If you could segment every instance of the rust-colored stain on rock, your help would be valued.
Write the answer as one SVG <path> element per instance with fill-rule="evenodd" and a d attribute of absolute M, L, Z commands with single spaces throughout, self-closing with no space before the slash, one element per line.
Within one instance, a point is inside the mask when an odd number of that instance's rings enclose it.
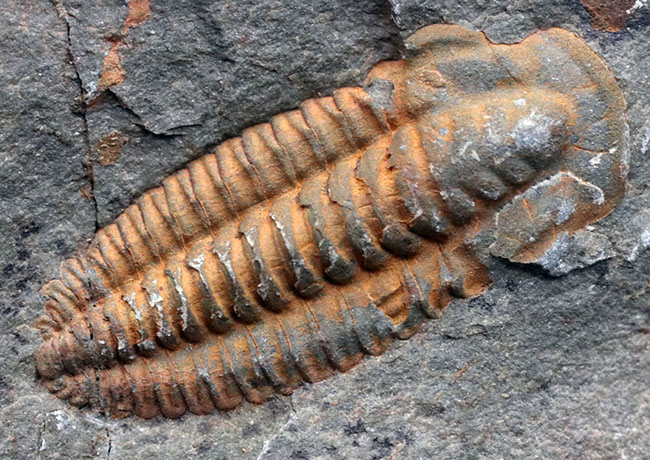
<path fill-rule="evenodd" d="M 111 165 L 117 162 L 122 148 L 127 143 L 128 138 L 118 131 L 115 131 L 102 138 L 95 146 L 98 153 L 98 163 L 103 166 Z"/>
<path fill-rule="evenodd" d="M 635 3 L 635 0 L 581 0 L 582 3 L 589 12 L 592 18 L 592 24 L 594 28 L 605 31 L 614 32 L 618 31 L 624 27 L 630 13 L 629 12 Z"/>
<path fill-rule="evenodd" d="M 88 201 L 92 201 L 93 199 L 93 195 L 94 195 L 92 187 L 89 185 L 84 185 L 79 191 L 80 196 L 86 200 Z"/>
<path fill-rule="evenodd" d="M 124 23 L 120 36 L 112 37 L 110 41 L 111 45 L 104 59 L 102 73 L 98 84 L 100 89 L 106 89 L 120 84 L 124 81 L 125 75 L 121 66 L 119 48 L 122 44 L 128 29 L 138 26 L 146 20 L 151 13 L 150 4 L 150 0 L 129 0 L 129 11 Z"/>
<path fill-rule="evenodd" d="M 244 400 L 262 404 L 275 392 L 287 395 L 304 382 L 316 382 L 357 365 L 364 355 L 381 355 L 393 340 L 410 338 L 427 318 L 437 318 L 453 297 L 476 296 L 491 283 L 486 270 L 473 251 L 472 237 L 484 229 L 497 235 L 491 253 L 520 263 L 537 259 L 552 247 L 559 235 L 576 231 L 608 214 L 623 195 L 627 170 L 625 106 L 622 94 L 604 63 L 575 35 L 557 28 L 537 33 L 515 45 L 492 45 L 483 34 L 452 25 L 433 25 L 419 31 L 407 40 L 408 59 L 375 65 L 364 87 L 339 88 L 331 96 L 305 100 L 298 109 L 283 113 L 228 140 L 144 194 L 111 224 L 98 231 L 86 253 L 62 262 L 60 278 L 44 285 L 45 312 L 36 322 L 44 341 L 36 355 L 37 370 L 47 389 L 76 406 L 89 405 L 112 416 L 177 417 L 187 411 L 198 414 L 235 408 Z"/>
<path fill-rule="evenodd" d="M 120 42 L 113 42 L 104 60 L 102 72 L 99 82 L 99 88 L 107 88 L 121 84 L 124 80 L 124 73 L 121 67 L 118 49 Z"/>
<path fill-rule="evenodd" d="M 141 24 L 147 19 L 151 12 L 150 5 L 150 0 L 129 0 L 129 12 L 125 21 L 122 33 L 125 34 L 129 28 L 134 27 Z"/>

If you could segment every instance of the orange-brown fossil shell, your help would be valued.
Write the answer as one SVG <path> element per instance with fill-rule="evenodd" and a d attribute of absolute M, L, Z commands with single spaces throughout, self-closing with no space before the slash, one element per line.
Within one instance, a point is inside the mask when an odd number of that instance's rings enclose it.
<path fill-rule="evenodd" d="M 187 410 L 197 414 L 236 407 L 243 399 L 260 404 L 276 392 L 289 394 L 304 381 L 315 382 L 356 365 L 365 354 L 381 354 L 393 340 L 411 337 L 425 319 L 437 317 L 453 296 L 475 296 L 486 289 L 490 278 L 470 245 L 474 234 L 491 228 L 496 236 L 491 253 L 519 262 L 532 262 L 552 246 L 559 234 L 572 233 L 611 212 L 624 190 L 628 159 L 623 95 L 603 62 L 576 36 L 559 28 L 539 32 L 514 45 L 494 45 L 480 33 L 449 25 L 432 25 L 407 39 L 407 59 L 379 64 L 369 73 L 366 86 L 335 90 L 333 96 L 307 100 L 298 109 L 275 116 L 270 122 L 254 126 L 164 180 L 162 185 L 146 192 L 111 224 L 98 231 L 86 253 L 62 262 L 60 278 L 44 285 L 45 313 L 35 322 L 45 340 L 35 356 L 38 371 L 47 389 L 76 406 L 90 405 L 113 416 L 178 417 Z"/>

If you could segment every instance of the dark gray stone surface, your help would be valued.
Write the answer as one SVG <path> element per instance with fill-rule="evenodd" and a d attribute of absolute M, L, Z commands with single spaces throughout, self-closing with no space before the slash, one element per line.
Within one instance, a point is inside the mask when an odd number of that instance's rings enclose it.
<path fill-rule="evenodd" d="M 624 29 L 617 33 L 595 32 L 578 0 L 366 1 L 153 1 L 149 18 L 123 32 L 130 5 L 124 1 L 6 1 L 0 4 L 0 366 L 0 457 L 10 459 L 125 458 L 212 459 L 384 459 L 650 459 L 650 39 L 650 11 L 646 1 L 633 11 Z M 493 41 L 516 42 L 539 27 L 562 26 L 582 36 L 604 59 L 616 75 L 628 101 L 632 148 L 629 184 L 625 198 L 612 214 L 593 227 L 612 244 L 613 257 L 557 278 L 494 258 L 488 259 L 495 286 L 480 298 L 454 301 L 440 321 L 429 324 L 410 341 L 398 343 L 382 357 L 368 359 L 351 371 L 259 407 L 247 404 L 231 412 L 200 417 L 189 414 L 178 420 L 107 419 L 59 401 L 38 384 L 31 355 L 40 340 L 30 325 L 43 307 L 38 287 L 56 275 L 60 260 L 89 241 L 96 228 L 109 222 L 136 196 L 224 139 L 303 100 L 341 86 L 361 83 L 368 69 L 378 61 L 400 55 L 402 39 L 420 27 L 435 22 L 453 22 L 484 30 Z M 100 84 L 106 54 L 116 42 L 124 79 L 121 84 L 103 89 Z M 109 143 L 119 145 L 117 157 L 105 154 Z"/>

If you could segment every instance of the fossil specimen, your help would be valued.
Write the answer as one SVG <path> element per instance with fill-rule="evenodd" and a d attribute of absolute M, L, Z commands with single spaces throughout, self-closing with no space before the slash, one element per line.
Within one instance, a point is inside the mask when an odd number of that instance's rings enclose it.
<path fill-rule="evenodd" d="M 241 137 L 229 140 L 144 194 L 111 224 L 98 231 L 86 253 L 62 262 L 60 278 L 45 285 L 45 313 L 35 322 L 45 340 L 36 354 L 37 369 L 47 389 L 76 406 L 91 405 L 117 418 L 129 415 L 178 417 L 187 410 L 197 414 L 236 407 L 244 399 L 260 404 L 276 391 L 287 395 L 304 381 L 315 382 L 356 365 L 365 354 L 380 355 L 395 338 L 409 338 L 426 318 L 436 318 L 453 296 L 466 297 L 482 293 L 490 279 L 473 246 L 475 235 L 485 231 L 493 235 L 492 254 L 518 262 L 537 261 L 559 240 L 608 214 L 623 194 L 627 169 L 627 135 L 622 94 L 604 63 L 577 37 L 560 29 L 543 30 L 514 45 L 492 45 L 483 34 L 452 25 L 434 25 L 421 30 L 407 40 L 407 59 L 377 64 L 369 74 L 365 88 L 344 88 L 245 130 Z"/>

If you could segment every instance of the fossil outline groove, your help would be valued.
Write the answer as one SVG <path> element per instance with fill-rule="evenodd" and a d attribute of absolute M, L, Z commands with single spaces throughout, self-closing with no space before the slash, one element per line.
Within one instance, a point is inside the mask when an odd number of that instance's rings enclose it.
<path fill-rule="evenodd" d="M 48 390 L 76 406 L 90 405 L 114 417 L 198 414 L 233 408 L 245 400 L 261 404 L 275 392 L 288 395 L 303 382 L 316 382 L 355 366 L 365 356 L 382 354 L 394 339 L 406 339 L 414 334 L 426 318 L 437 318 L 452 298 L 482 294 L 490 282 L 487 271 L 473 250 L 473 237 L 487 229 L 495 234 L 491 254 L 522 263 L 538 260 L 562 235 L 573 233 L 609 214 L 624 192 L 627 169 L 627 128 L 623 95 L 605 64 L 581 39 L 562 29 L 541 30 L 515 45 L 494 45 L 482 34 L 449 24 L 424 27 L 406 40 L 407 58 L 376 64 L 363 87 L 340 88 L 330 96 L 304 101 L 299 108 L 247 129 L 146 192 L 111 224 L 99 230 L 85 253 L 63 261 L 59 278 L 44 285 L 45 313 L 35 320 L 44 342 L 34 355 L 38 372 Z"/>

